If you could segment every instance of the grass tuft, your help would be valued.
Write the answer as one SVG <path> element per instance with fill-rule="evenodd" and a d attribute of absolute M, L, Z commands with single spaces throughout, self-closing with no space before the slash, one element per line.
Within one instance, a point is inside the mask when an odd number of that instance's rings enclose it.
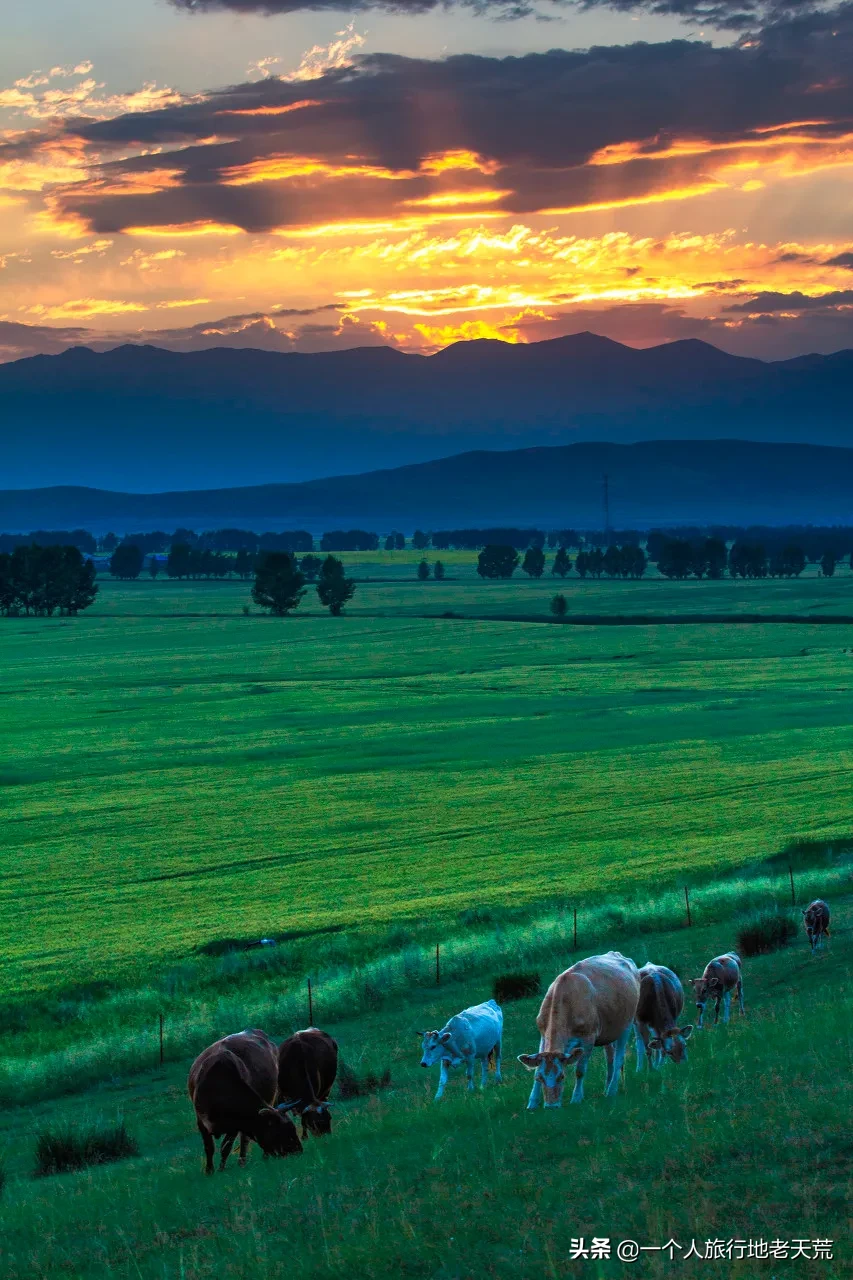
<path fill-rule="evenodd" d="M 498 1004 L 502 1004 L 536 995 L 541 991 L 541 977 L 539 973 L 534 971 L 517 971 L 497 975 L 494 980 L 493 987 L 493 995 Z"/>
<path fill-rule="evenodd" d="M 95 1126 L 82 1130 L 75 1130 L 70 1126 L 44 1130 L 38 1134 L 36 1146 L 36 1165 L 35 1176 L 48 1176 L 61 1173 L 78 1171 L 86 1167 L 116 1161 L 140 1154 L 138 1143 L 128 1132 L 123 1121 L 107 1126 Z"/>
<path fill-rule="evenodd" d="M 737 937 L 737 950 L 741 957 L 752 957 L 769 953 L 787 945 L 798 934 L 798 923 L 790 913 L 775 911 L 768 911 L 754 915 L 740 927 Z"/>
<path fill-rule="evenodd" d="M 389 1067 L 384 1068 L 380 1073 L 369 1071 L 361 1076 L 346 1062 L 342 1060 L 339 1064 L 337 1082 L 339 1097 L 344 1100 L 366 1096 L 391 1086 L 391 1072 Z"/>

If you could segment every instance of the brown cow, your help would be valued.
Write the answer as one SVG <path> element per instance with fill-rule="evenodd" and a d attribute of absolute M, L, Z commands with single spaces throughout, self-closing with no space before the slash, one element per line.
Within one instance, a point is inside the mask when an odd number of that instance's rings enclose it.
<path fill-rule="evenodd" d="M 637 1057 L 637 1071 L 641 1071 L 647 1056 L 652 1068 L 659 1068 L 665 1056 L 677 1063 L 687 1060 L 686 1042 L 692 1033 L 692 1024 L 679 1028 L 678 1021 L 684 1007 L 684 994 L 682 985 L 676 974 L 666 967 L 648 963 L 639 970 L 640 994 L 635 1021 Z"/>
<path fill-rule="evenodd" d="M 810 904 L 808 908 L 802 911 L 805 926 L 812 952 L 820 948 L 824 937 L 829 937 L 830 910 L 826 902 L 817 898 Z"/>
<path fill-rule="evenodd" d="M 697 1027 L 702 1029 L 705 1007 L 710 998 L 715 1000 L 715 1024 L 719 1021 L 720 1005 L 723 1001 L 723 1023 L 729 1022 L 732 992 L 737 992 L 741 1014 L 745 1013 L 743 994 L 742 963 L 737 953 L 731 952 L 715 958 L 706 966 L 701 978 L 691 980 L 694 990 L 697 1008 L 699 1012 Z"/>
<path fill-rule="evenodd" d="M 244 1165 L 249 1138 L 261 1145 L 265 1155 L 283 1156 L 303 1151 L 292 1119 L 273 1108 L 277 1092 L 277 1055 L 275 1045 L 262 1030 L 251 1029 L 221 1039 L 204 1050 L 195 1061 L 189 1073 L 188 1092 L 195 1109 L 198 1128 L 203 1140 L 206 1159 L 206 1173 L 213 1174 L 214 1139 L 222 1137 L 220 1152 L 220 1172 L 224 1169 L 235 1140 L 240 1135 L 240 1164 Z"/>
<path fill-rule="evenodd" d="M 617 1092 L 620 1072 L 633 1025 L 640 994 L 639 972 L 633 961 L 613 951 L 579 961 L 555 979 L 544 998 L 537 1019 L 541 1047 L 536 1054 L 520 1055 L 518 1060 L 535 1075 L 527 1109 L 536 1109 L 543 1094 L 545 1107 L 560 1107 L 567 1065 L 576 1063 L 576 1081 L 571 1101 L 580 1102 L 583 1097 L 583 1079 L 594 1047 L 603 1045 L 607 1059 L 606 1096 L 612 1096 Z"/>
<path fill-rule="evenodd" d="M 302 1138 L 310 1131 L 315 1137 L 331 1134 L 331 1119 L 328 1097 L 337 1075 L 338 1044 L 330 1035 L 313 1027 L 295 1033 L 282 1043 L 278 1051 L 278 1081 L 279 1109 L 293 1111 L 302 1118 Z"/>

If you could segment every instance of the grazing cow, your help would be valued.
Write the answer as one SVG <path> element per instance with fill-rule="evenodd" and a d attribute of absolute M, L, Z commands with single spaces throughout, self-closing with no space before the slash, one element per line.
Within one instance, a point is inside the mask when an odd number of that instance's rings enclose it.
<path fill-rule="evenodd" d="M 824 937 L 829 937 L 830 909 L 824 900 L 816 899 L 810 904 L 808 908 L 802 911 L 805 926 L 812 952 L 821 947 Z"/>
<path fill-rule="evenodd" d="M 666 967 L 648 963 L 639 970 L 640 994 L 635 1020 L 637 1059 L 637 1071 L 642 1071 L 647 1056 L 652 1068 L 659 1068 L 665 1056 L 677 1063 L 687 1060 L 686 1042 L 692 1033 L 692 1025 L 678 1027 L 678 1020 L 683 1011 L 684 995 L 682 984 L 675 973 Z"/>
<path fill-rule="evenodd" d="M 278 1109 L 285 1111 L 292 1111 L 301 1117 L 303 1140 L 310 1131 L 315 1137 L 331 1134 L 331 1119 L 328 1097 L 336 1078 L 338 1063 L 338 1046 L 336 1041 L 325 1032 L 313 1027 L 295 1033 L 282 1043 L 278 1051 Z"/>
<path fill-rule="evenodd" d="M 474 1090 L 474 1063 L 479 1059 L 481 1067 L 481 1087 L 485 1087 L 488 1062 L 494 1064 L 497 1083 L 501 1081 L 501 1046 L 503 1026 L 503 1015 L 500 1006 L 491 999 L 483 1003 L 468 1008 L 450 1019 L 441 1031 L 417 1032 L 422 1038 L 422 1068 L 428 1068 L 437 1062 L 441 1063 L 439 1082 L 435 1100 L 442 1098 L 449 1076 L 450 1068 L 465 1063 L 468 1089 Z"/>
<path fill-rule="evenodd" d="M 737 953 L 731 952 L 715 958 L 708 963 L 701 978 L 691 979 L 695 995 L 697 1009 L 699 1013 L 697 1027 L 702 1029 L 706 1003 L 713 998 L 715 1002 L 715 1025 L 719 1020 L 720 1006 L 722 1001 L 724 1023 L 729 1022 L 732 993 L 736 991 L 741 1014 L 745 1013 L 743 994 L 742 963 Z"/>
<path fill-rule="evenodd" d="M 252 1029 L 223 1038 L 203 1051 L 191 1067 L 188 1082 L 189 1096 L 195 1108 L 198 1128 L 203 1140 L 206 1159 L 206 1173 L 213 1174 L 214 1139 L 222 1137 L 220 1152 L 220 1171 L 224 1170 L 235 1140 L 240 1135 L 240 1164 L 244 1165 L 249 1138 L 261 1145 L 265 1155 L 284 1156 L 302 1151 L 302 1146 L 291 1118 L 274 1109 L 277 1091 L 277 1048 L 263 1031 Z"/>
<path fill-rule="evenodd" d="M 527 1108 L 535 1109 L 544 1095 L 544 1107 L 553 1108 L 561 1105 L 567 1065 L 576 1063 L 572 1102 L 582 1102 L 584 1077 L 594 1046 L 604 1046 L 607 1062 L 606 1096 L 612 1096 L 617 1092 L 620 1072 L 633 1026 L 640 995 L 639 971 L 633 961 L 615 951 L 581 960 L 556 978 L 545 995 L 536 1021 L 540 1034 L 540 1048 L 537 1054 L 520 1055 L 518 1059 L 527 1069 L 536 1072 Z"/>

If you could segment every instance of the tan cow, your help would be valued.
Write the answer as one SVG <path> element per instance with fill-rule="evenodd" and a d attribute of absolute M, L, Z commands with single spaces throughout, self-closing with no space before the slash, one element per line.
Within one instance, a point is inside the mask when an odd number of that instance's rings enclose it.
<path fill-rule="evenodd" d="M 606 1096 L 613 1096 L 617 1093 L 620 1072 L 633 1026 L 640 994 L 639 972 L 633 961 L 615 951 L 581 960 L 556 978 L 545 995 L 536 1021 L 540 1034 L 540 1048 L 537 1054 L 520 1055 L 518 1060 L 535 1075 L 527 1109 L 535 1109 L 544 1096 L 544 1107 L 553 1108 L 561 1105 L 567 1066 L 575 1062 L 575 1083 L 571 1102 L 583 1100 L 583 1082 L 590 1056 L 595 1046 L 604 1046 L 607 1062 Z"/>
<path fill-rule="evenodd" d="M 652 1068 L 659 1068 L 666 1056 L 676 1063 L 685 1062 L 688 1056 L 686 1044 L 693 1031 L 692 1025 L 678 1026 L 684 1003 L 684 994 L 681 982 L 675 973 L 668 968 L 649 962 L 639 970 L 641 990 L 635 1022 L 636 1034 L 637 1070 L 641 1071 L 647 1058 Z"/>
<path fill-rule="evenodd" d="M 743 994 L 742 963 L 737 953 L 731 952 L 717 957 L 708 963 L 701 978 L 691 979 L 694 990 L 698 1014 L 697 1028 L 702 1028 L 706 1003 L 713 998 L 715 1002 L 715 1024 L 719 1021 L 720 1007 L 722 1001 L 724 1024 L 729 1021 L 732 993 L 736 992 L 738 997 L 740 1013 L 745 1013 Z"/>

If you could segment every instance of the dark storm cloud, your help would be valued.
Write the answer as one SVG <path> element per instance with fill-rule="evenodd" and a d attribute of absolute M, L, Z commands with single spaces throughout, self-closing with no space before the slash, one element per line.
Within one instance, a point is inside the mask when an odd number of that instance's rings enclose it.
<path fill-rule="evenodd" d="M 825 261 L 824 265 L 840 267 L 847 269 L 853 270 L 853 252 L 844 252 Z"/>
<path fill-rule="evenodd" d="M 750 315 L 834 310 L 839 307 L 853 307 L 853 290 L 839 290 L 820 295 L 808 295 L 798 291 L 788 293 L 767 291 L 759 293 L 746 301 L 729 305 L 725 310 L 732 313 L 745 313 Z"/>
<path fill-rule="evenodd" d="M 66 186 L 53 197 L 59 214 L 77 214 L 96 232 L 212 221 L 254 232 L 319 222 L 417 213 L 420 198 L 450 188 L 495 186 L 508 193 L 488 207 L 514 214 L 625 201 L 713 187 L 713 157 L 703 152 L 704 144 L 764 143 L 768 132 L 798 121 L 820 120 L 808 132 L 821 140 L 850 131 L 853 114 L 853 3 L 830 14 L 812 15 L 768 28 L 749 42 L 720 48 L 688 40 L 498 58 L 462 55 L 434 61 L 379 54 L 306 82 L 264 81 L 232 87 L 193 101 L 103 121 L 66 121 L 68 145 L 87 145 L 102 158 L 131 147 L 151 153 L 98 166 L 91 181 Z M 459 169 L 443 177 L 430 172 L 429 157 L 449 152 L 470 152 L 495 166 L 495 174 Z M 268 165 L 289 157 L 313 157 L 323 166 L 315 173 L 271 175 Z M 0 162 L 38 153 L 39 137 L 0 143 Z M 623 148 L 617 164 L 588 163 L 605 148 Z M 672 143 L 697 139 L 696 155 L 673 152 Z M 264 181 L 240 183 L 265 169 Z"/>
<path fill-rule="evenodd" d="M 173 6 L 181 10 L 200 14 L 219 11 L 273 15 L 309 11 L 344 11 L 355 14 L 375 10 L 398 14 L 417 16 L 439 8 L 463 7 L 481 15 L 503 18 L 520 18 L 536 12 L 536 6 L 528 0 L 170 0 Z M 818 6 L 812 0 L 676 0 L 551 0 L 552 4 L 584 10 L 604 8 L 621 12 L 638 12 L 675 17 L 695 24 L 723 29 L 744 30 L 804 12 L 814 12 Z"/>

